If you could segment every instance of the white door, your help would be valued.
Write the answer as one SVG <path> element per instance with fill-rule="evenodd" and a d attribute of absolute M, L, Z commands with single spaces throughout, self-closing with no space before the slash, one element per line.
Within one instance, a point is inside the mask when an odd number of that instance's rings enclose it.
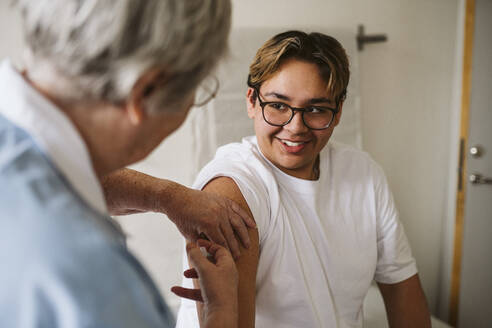
<path fill-rule="evenodd" d="M 492 327 L 492 0 L 476 0 L 475 24 L 472 71 L 472 82 L 470 110 L 470 120 L 467 155 L 467 178 L 463 240 L 463 256 L 459 303 L 458 328 L 469 328 Z"/>

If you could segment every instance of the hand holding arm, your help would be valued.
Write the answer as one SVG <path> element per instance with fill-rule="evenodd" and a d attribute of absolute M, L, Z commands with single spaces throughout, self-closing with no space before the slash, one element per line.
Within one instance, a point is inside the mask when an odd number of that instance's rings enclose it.
<path fill-rule="evenodd" d="M 198 245 L 206 248 L 211 257 L 210 261 L 204 256 L 196 245 L 192 243 L 187 243 L 187 251 L 192 269 L 185 271 L 184 275 L 188 278 L 199 278 L 199 288 L 195 289 L 187 289 L 182 287 L 176 286 L 171 289 L 178 296 L 198 301 L 203 303 L 200 321 L 202 328 L 216 327 L 219 328 L 234 328 L 238 326 L 238 274 L 233 260 L 230 254 L 222 247 L 204 240 L 199 240 Z"/>
<path fill-rule="evenodd" d="M 150 211 L 164 213 L 174 222 L 180 231 L 188 240 L 195 241 L 203 234 L 210 240 L 229 249 L 236 259 L 240 254 L 240 248 L 237 237 L 247 249 L 250 243 L 247 227 L 255 227 L 255 222 L 241 207 L 229 199 L 219 195 L 201 192 L 168 180 L 160 179 L 129 169 L 121 169 L 103 178 L 102 183 L 109 211 L 113 215 L 123 215 Z"/>
<path fill-rule="evenodd" d="M 238 325 L 239 328 L 250 328 L 255 326 L 255 308 L 256 286 L 256 276 L 259 258 L 259 235 L 257 229 L 249 229 L 249 235 L 251 242 L 251 247 L 248 249 L 242 249 L 242 254 L 240 258 L 236 260 L 236 267 L 239 275 L 238 298 L 238 307 L 239 305 L 238 316 L 239 320 Z M 250 209 L 239 188 L 231 177 L 218 177 L 208 182 L 203 190 L 207 193 L 225 196 L 230 198 L 238 204 L 252 216 Z M 199 302 L 197 307 L 199 317 L 202 310 Z M 198 283 L 194 281 L 196 288 Z"/>

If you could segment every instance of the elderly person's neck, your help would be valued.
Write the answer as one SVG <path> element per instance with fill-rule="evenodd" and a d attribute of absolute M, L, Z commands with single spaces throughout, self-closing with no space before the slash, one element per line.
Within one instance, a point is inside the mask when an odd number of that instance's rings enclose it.
<path fill-rule="evenodd" d="M 41 79 L 37 73 L 24 72 L 24 76 L 30 84 L 50 101 L 71 120 L 84 141 L 89 151 L 95 173 L 100 177 L 124 167 L 141 159 L 132 147 L 133 141 L 132 136 L 135 132 L 135 125 L 129 116 L 127 109 L 123 106 L 118 106 L 99 101 L 83 100 L 77 100 L 61 96 L 66 91 L 68 84 L 60 83 L 61 76 L 56 84 L 50 79 Z"/>

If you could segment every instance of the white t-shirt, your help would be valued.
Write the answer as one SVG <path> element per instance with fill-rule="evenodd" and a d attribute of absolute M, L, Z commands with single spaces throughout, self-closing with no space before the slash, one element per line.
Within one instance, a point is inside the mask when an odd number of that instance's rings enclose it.
<path fill-rule="evenodd" d="M 316 181 L 304 180 L 287 175 L 277 168 L 261 154 L 255 137 L 247 137 L 240 143 L 234 143 L 219 148 L 214 159 L 202 169 L 193 187 L 201 189 L 212 179 L 219 176 L 226 176 L 233 179 L 241 191 L 257 223 L 259 232 L 260 252 L 256 282 L 256 328 L 285 327 L 362 327 L 363 317 L 362 309 L 363 301 L 373 279 L 382 283 L 397 283 L 417 274 L 417 268 L 384 175 L 381 169 L 366 153 L 335 142 L 328 143 L 320 154 L 320 178 Z M 198 327 L 195 303 L 184 299 L 178 314 L 177 327 Z M 193 282 L 184 278 L 184 284 L 190 288 Z M 189 268 L 185 255 L 184 268 Z"/>

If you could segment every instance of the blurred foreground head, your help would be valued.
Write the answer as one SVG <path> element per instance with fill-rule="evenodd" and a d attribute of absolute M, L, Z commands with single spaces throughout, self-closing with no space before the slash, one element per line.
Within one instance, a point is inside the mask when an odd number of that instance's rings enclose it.
<path fill-rule="evenodd" d="M 68 101 L 101 101 L 117 104 L 123 103 L 139 79 L 148 71 L 162 72 L 162 81 L 155 90 L 150 90 L 145 108 L 148 114 L 179 109 L 183 106 L 183 102 L 190 98 L 198 85 L 210 72 L 227 48 L 231 6 L 229 0 L 16 0 L 15 4 L 20 10 L 23 18 L 25 39 L 28 47 L 26 65 L 30 76 L 51 86 L 57 96 Z"/>

